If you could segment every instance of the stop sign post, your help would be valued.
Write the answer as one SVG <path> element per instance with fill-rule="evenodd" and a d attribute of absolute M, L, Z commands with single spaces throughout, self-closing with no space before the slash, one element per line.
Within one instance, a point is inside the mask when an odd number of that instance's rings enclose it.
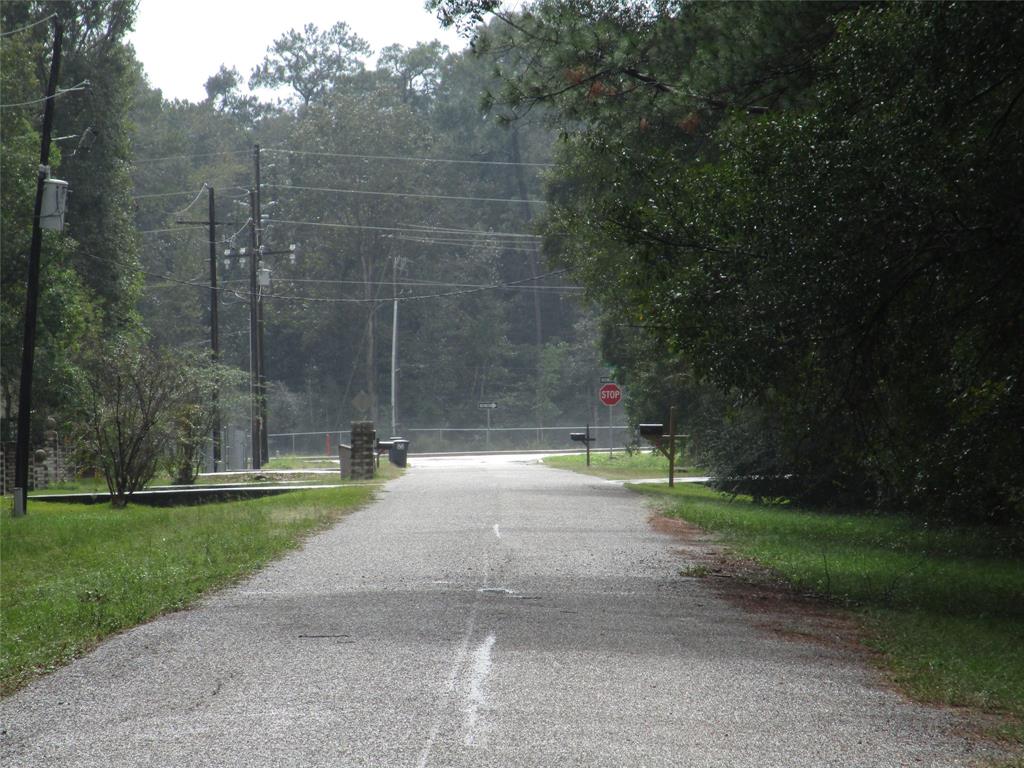
<path fill-rule="evenodd" d="M 599 401 L 609 408 L 609 458 L 613 453 L 614 438 L 613 427 L 613 407 L 621 400 L 622 392 L 620 387 L 615 382 L 607 382 L 602 385 L 599 390 Z"/>

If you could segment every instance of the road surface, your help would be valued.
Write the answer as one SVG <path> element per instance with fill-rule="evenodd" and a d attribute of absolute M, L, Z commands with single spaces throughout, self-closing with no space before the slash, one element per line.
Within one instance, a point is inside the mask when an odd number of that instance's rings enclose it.
<path fill-rule="evenodd" d="M 704 580 L 680 576 L 687 565 L 674 538 L 651 529 L 643 499 L 612 483 L 504 457 L 421 460 L 368 506 L 241 585 L 209 598 L 193 610 L 167 616 L 111 639 L 89 655 L 3 701 L 0 762 L 4 767 L 83 766 L 374 766 L 538 766 L 757 766 L 961 766 L 980 756 L 949 713 L 910 704 L 888 689 L 851 652 L 784 638 L 761 628 L 743 609 L 717 598 Z"/>

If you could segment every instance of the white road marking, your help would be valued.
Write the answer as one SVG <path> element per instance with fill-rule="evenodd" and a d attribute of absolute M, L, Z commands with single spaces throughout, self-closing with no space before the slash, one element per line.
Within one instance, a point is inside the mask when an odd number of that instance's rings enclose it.
<path fill-rule="evenodd" d="M 493 529 L 495 534 L 498 539 L 502 538 L 501 537 L 499 526 L 498 524 L 494 524 Z"/>
<path fill-rule="evenodd" d="M 463 637 L 453 659 L 445 686 L 445 696 L 450 696 L 455 692 L 456 682 L 468 656 L 470 641 L 475 629 L 476 619 L 480 604 L 479 595 L 471 607 Z M 426 768 L 431 752 L 439 733 L 444 715 L 443 708 L 439 707 L 429 734 L 416 764 L 416 768 Z M 490 560 L 485 555 L 484 584 L 489 579 L 490 569 Z"/>
<path fill-rule="evenodd" d="M 475 622 L 479 604 L 475 602 L 471 609 L 463 639 L 455 654 L 445 686 L 445 693 L 451 695 L 455 690 L 455 683 L 468 655 L 470 639 L 475 627 Z M 442 716 L 439 712 L 435 719 L 423 749 L 416 764 L 417 768 L 426 768 L 430 754 L 438 735 L 442 722 Z"/>
<path fill-rule="evenodd" d="M 466 746 L 474 746 L 477 739 L 480 708 L 486 704 L 486 699 L 483 688 L 485 682 L 492 668 L 492 650 L 497 638 L 491 633 L 484 642 L 476 649 L 467 693 L 468 703 L 466 710 L 466 731 L 465 742 Z"/>

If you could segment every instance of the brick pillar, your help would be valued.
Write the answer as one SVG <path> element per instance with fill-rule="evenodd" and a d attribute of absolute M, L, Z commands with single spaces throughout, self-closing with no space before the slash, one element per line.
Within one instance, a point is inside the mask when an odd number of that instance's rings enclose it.
<path fill-rule="evenodd" d="M 351 464 L 350 477 L 355 480 L 364 479 L 372 479 L 374 475 L 375 458 L 374 453 L 376 439 L 373 421 L 369 421 L 351 422 Z"/>

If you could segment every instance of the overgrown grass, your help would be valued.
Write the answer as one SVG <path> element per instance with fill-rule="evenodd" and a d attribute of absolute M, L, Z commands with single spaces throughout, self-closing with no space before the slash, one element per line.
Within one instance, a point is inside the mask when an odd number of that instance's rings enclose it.
<path fill-rule="evenodd" d="M 974 707 L 1011 715 L 1004 735 L 1024 745 L 1024 542 L 1019 531 L 1009 529 L 933 527 L 910 517 L 824 513 L 759 505 L 747 499 L 731 500 L 707 488 L 691 486 L 664 487 L 632 486 L 666 501 L 666 514 L 688 520 L 707 530 L 719 532 L 730 550 L 768 566 L 800 590 L 817 593 L 850 608 L 862 618 L 870 645 L 880 651 L 893 677 L 911 696 L 929 702 Z"/>
<path fill-rule="evenodd" d="M 611 457 L 606 450 L 600 452 L 591 450 L 591 466 L 587 468 L 585 455 L 557 455 L 544 457 L 543 463 L 553 467 L 611 479 L 644 479 L 668 477 L 668 461 L 663 455 L 646 451 L 629 454 L 617 449 Z M 683 467 L 676 464 L 675 476 L 689 476 L 702 474 L 692 467 Z"/>
<path fill-rule="evenodd" d="M 0 618 L 0 693 L 8 694 L 36 674 L 72 660 L 107 635 L 149 620 L 159 614 L 185 607 L 203 593 L 230 583 L 253 571 L 295 546 L 305 534 L 328 524 L 369 499 L 374 489 L 370 486 L 301 491 L 249 501 L 176 508 L 129 507 L 118 511 L 106 505 L 34 504 L 26 517 L 13 519 L 5 514 L 0 521 Z"/>

